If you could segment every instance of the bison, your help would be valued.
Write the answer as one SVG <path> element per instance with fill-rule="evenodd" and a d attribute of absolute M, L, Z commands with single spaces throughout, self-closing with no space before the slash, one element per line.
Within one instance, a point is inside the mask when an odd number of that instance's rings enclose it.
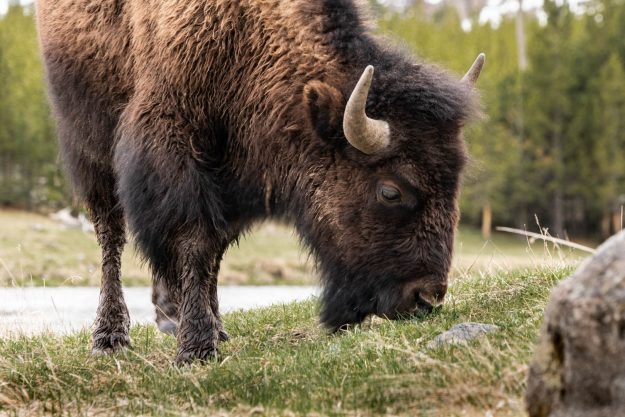
<path fill-rule="evenodd" d="M 127 226 L 152 272 L 154 282 L 166 290 L 156 298 L 170 299 L 177 323 L 178 363 L 214 357 L 219 341 L 227 338 L 220 319 L 217 296 L 217 276 L 223 253 L 256 222 L 270 217 L 292 222 L 316 260 L 322 278 L 321 323 L 335 331 L 373 314 L 393 319 L 442 302 L 446 292 L 455 230 L 459 215 L 457 204 L 460 175 L 467 158 L 461 128 L 479 111 L 473 87 L 485 59 L 481 54 L 462 81 L 435 67 L 420 63 L 373 34 L 363 6 L 351 0 L 37 0 L 38 29 L 50 96 L 58 126 L 61 155 L 77 196 L 83 200 L 91 216 L 102 251 L 102 275 L 99 304 L 93 335 L 93 352 L 112 352 L 129 346 L 129 317 L 122 293 L 120 262 Z"/>

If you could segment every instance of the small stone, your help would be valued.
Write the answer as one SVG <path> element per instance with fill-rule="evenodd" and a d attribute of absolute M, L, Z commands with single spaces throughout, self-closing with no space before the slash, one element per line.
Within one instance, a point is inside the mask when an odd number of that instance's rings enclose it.
<path fill-rule="evenodd" d="M 427 345 L 428 348 L 435 348 L 447 345 L 465 344 L 469 341 L 498 330 L 498 326 L 490 324 L 476 323 L 469 322 L 455 325 L 450 329 L 438 335 L 431 341 Z"/>
<path fill-rule="evenodd" d="M 70 208 L 65 208 L 57 212 L 50 214 L 50 218 L 62 224 L 67 228 L 71 229 L 76 228 L 81 228 L 81 223 L 78 218 L 73 216 Z"/>
<path fill-rule="evenodd" d="M 43 224 L 39 223 L 32 223 L 30 227 L 31 227 L 31 230 L 38 232 L 42 232 L 46 230 L 45 226 Z"/>

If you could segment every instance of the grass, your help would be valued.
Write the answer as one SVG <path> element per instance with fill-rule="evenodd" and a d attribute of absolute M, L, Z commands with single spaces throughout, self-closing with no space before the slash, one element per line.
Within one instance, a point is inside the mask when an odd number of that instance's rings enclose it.
<path fill-rule="evenodd" d="M 76 229 L 69 229 L 45 216 L 20 211 L 0 210 L 0 286 L 60 286 L 98 286 L 100 277 L 100 251 L 94 234 L 86 233 Z M 283 225 L 268 223 L 258 227 L 253 234 L 241 240 L 240 244 L 229 249 L 222 264 L 220 275 L 220 284 L 301 284 L 313 282 L 315 278 L 305 253 L 301 249 L 290 228 Z M 122 260 L 122 271 L 125 286 L 151 285 L 149 272 L 130 243 L 124 252 Z"/>
<path fill-rule="evenodd" d="M 44 216 L 18 211 L 0 210 L 0 286 L 63 285 L 98 286 L 100 277 L 100 253 L 94 234 L 86 234 L 79 230 L 70 230 Z M 220 274 L 220 284 L 312 284 L 317 282 L 310 260 L 301 249 L 291 228 L 278 224 L 268 223 L 259 226 L 252 233 L 241 240 L 240 244 L 229 249 L 225 256 Z M 539 242 L 529 245 L 525 239 L 497 232 L 490 240 L 484 241 L 477 230 L 465 227 L 460 229 L 456 239 L 456 254 L 454 258 L 453 277 L 466 277 L 475 273 L 494 273 L 515 268 L 540 266 L 554 261 L 575 263 L 584 255 L 573 251 L 561 250 L 555 256 L 550 247 Z M 133 249 L 132 245 L 128 245 L 122 260 L 122 270 L 125 286 L 150 285 L 150 275 Z"/>
<path fill-rule="evenodd" d="M 89 335 L 87 331 L 67 336 L 43 335 L 31 337 L 20 336 L 0 341 L 0 415 L 154 415 L 158 416 L 217 415 L 337 415 L 484 416 L 488 410 L 499 416 L 524 416 L 522 401 L 526 367 L 537 335 L 550 289 L 570 272 L 570 268 L 549 267 L 458 278 L 452 283 L 446 305 L 428 316 L 407 321 L 395 322 L 377 319 L 338 335 L 328 335 L 317 324 L 317 304 L 315 300 L 253 311 L 227 314 L 223 319 L 232 339 L 222 345 L 219 360 L 207 364 L 178 368 L 171 363 L 175 350 L 175 340 L 158 332 L 151 326 L 132 327 L 133 350 L 110 357 L 90 357 L 89 352 Z M 469 321 L 496 324 L 500 330 L 464 346 L 429 349 L 427 344 L 434 336 L 456 324 Z"/>

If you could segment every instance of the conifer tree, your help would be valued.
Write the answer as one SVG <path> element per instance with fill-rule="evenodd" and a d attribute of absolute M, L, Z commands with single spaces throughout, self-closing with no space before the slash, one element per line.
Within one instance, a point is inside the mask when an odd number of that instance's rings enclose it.
<path fill-rule="evenodd" d="M 625 71 L 622 63 L 617 54 L 613 53 L 608 59 L 599 72 L 594 84 L 593 116 L 595 124 L 594 155 L 596 165 L 596 189 L 597 201 L 602 208 L 603 215 L 602 228 L 602 234 L 605 236 L 620 229 L 621 206 L 625 205 Z"/>

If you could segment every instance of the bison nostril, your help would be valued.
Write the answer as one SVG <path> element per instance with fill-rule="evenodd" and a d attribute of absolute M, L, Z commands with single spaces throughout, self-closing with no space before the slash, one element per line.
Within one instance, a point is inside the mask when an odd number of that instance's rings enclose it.
<path fill-rule="evenodd" d="M 425 312 L 431 312 L 434 308 L 432 304 L 431 304 L 427 301 L 421 296 L 420 291 L 419 293 L 418 291 L 414 293 L 414 299 L 416 306 L 416 310 L 422 311 Z"/>

